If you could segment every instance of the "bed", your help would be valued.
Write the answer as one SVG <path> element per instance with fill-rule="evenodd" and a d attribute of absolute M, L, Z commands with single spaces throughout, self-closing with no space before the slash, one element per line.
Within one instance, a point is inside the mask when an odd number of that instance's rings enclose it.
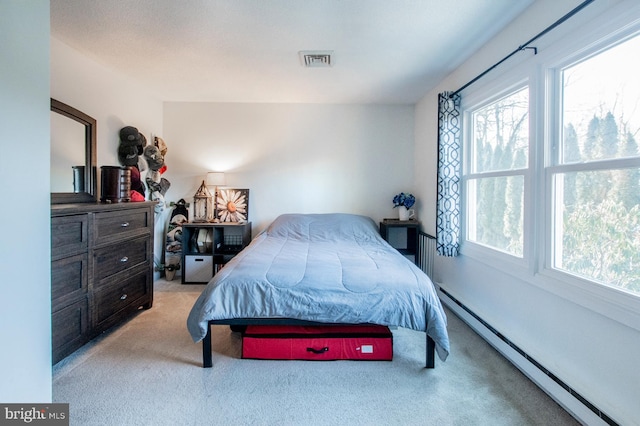
<path fill-rule="evenodd" d="M 374 221 L 369 217 L 350 214 L 285 214 L 280 216 L 214 276 L 197 299 L 187 319 L 187 327 L 195 343 L 202 341 L 203 367 L 212 367 L 211 325 L 228 324 L 235 330 L 247 325 L 258 324 L 374 324 L 407 328 L 426 332 L 426 367 L 434 368 L 435 352 L 443 362 L 448 357 L 449 351 L 446 316 L 432 282 L 418 267 L 388 244 L 380 235 Z"/>

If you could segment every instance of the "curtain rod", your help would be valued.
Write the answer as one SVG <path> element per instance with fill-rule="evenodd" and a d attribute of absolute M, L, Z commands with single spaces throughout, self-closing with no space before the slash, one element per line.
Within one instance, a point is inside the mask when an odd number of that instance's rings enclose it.
<path fill-rule="evenodd" d="M 541 37 L 561 24 L 579 12 L 595 0 L 586 0 L 555 22 L 516 49 L 501 60 L 480 74 L 457 90 L 449 95 L 451 98 L 462 91 L 483 77 L 491 71 L 520 51 L 529 49 L 534 50 L 534 54 L 537 54 L 537 47 L 530 47 L 529 44 Z"/>

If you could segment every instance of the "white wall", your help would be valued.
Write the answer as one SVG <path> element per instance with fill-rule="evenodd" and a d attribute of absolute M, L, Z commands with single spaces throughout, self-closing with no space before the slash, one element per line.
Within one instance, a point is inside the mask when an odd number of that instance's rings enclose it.
<path fill-rule="evenodd" d="M 53 37 L 51 37 L 51 97 L 69 105 L 97 119 L 97 161 L 98 167 L 105 165 L 118 166 L 117 151 L 119 143 L 119 132 L 122 127 L 135 126 L 151 142 L 153 135 L 162 136 L 162 101 L 144 90 L 138 83 L 112 71 Z"/>
<path fill-rule="evenodd" d="M 95 118 L 97 122 L 97 148 L 98 188 L 100 184 L 100 166 L 119 166 L 117 155 L 120 129 L 126 126 L 135 126 L 147 139 L 148 143 L 153 143 L 153 136 L 162 136 L 163 104 L 157 97 L 146 91 L 137 83 L 120 74 L 114 72 L 55 38 L 51 36 L 51 97 L 71 106 Z M 155 253 L 162 253 L 162 247 L 164 224 L 164 215 L 156 215 Z M 100 199 L 100 188 L 96 197 Z"/>
<path fill-rule="evenodd" d="M 640 351 L 640 332 L 633 314 L 593 294 L 588 294 L 565 282 L 555 281 L 531 270 L 516 274 L 510 273 L 501 265 L 491 264 L 466 255 L 455 258 L 436 257 L 435 277 L 442 287 L 588 400 L 621 424 L 637 424 L 640 417 L 640 374 L 638 368 L 638 355 Z M 582 1 L 541 0 L 534 3 L 525 13 L 420 101 L 416 108 L 416 185 L 419 197 L 435 205 L 437 126 L 437 93 L 457 89 L 559 18 Z M 588 32 L 610 23 L 616 13 L 628 14 L 631 9 L 639 20 L 637 3 L 630 1 L 603 1 L 592 4 L 536 44 L 541 48 L 539 58 L 552 51 L 554 43 L 576 43 Z M 489 84 L 514 67 L 536 67 L 528 63 L 537 60 L 530 53 L 521 53 L 473 85 Z M 435 209 L 433 215 L 425 218 L 425 229 L 435 231 Z"/>
<path fill-rule="evenodd" d="M 0 288 L 0 400 L 4 403 L 51 402 L 51 395 L 50 227 L 49 154 L 49 0 L 35 0 L 27 2 L 19 0 L 3 0 L 0 4 L 0 115 L 0 182 L 0 198 L 3 202 L 1 217 L 3 225 L 3 242 L 0 246 L 0 263 L 2 267 L 2 282 Z"/>
<path fill-rule="evenodd" d="M 171 103 L 165 103 L 164 133 L 169 149 L 166 160 L 169 169 L 165 175 L 172 184 L 166 200 L 176 201 L 181 198 L 192 204 L 194 194 L 208 171 L 225 171 L 228 187 L 250 188 L 250 219 L 253 223 L 253 235 L 260 231 L 279 214 L 293 212 L 305 213 L 348 212 L 368 215 L 377 220 L 398 214 L 393 208 L 392 198 L 399 191 L 412 191 L 414 137 L 412 106 L 395 106 L 283 104 Z"/>

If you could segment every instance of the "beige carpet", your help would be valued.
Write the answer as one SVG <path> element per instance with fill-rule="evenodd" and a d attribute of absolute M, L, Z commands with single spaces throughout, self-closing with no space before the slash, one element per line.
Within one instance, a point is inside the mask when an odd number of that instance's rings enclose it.
<path fill-rule="evenodd" d="M 152 309 L 138 313 L 135 318 L 90 343 L 54 367 L 53 388 L 54 402 L 70 403 L 71 425 L 441 425 L 575 425 L 574 419 L 452 314 L 448 311 L 451 355 L 444 364 L 438 358 L 434 370 L 424 369 L 425 334 L 400 328 L 394 331 L 394 358 L 392 362 L 338 361 L 334 362 L 240 360 L 240 338 L 225 326 L 215 327 L 213 369 L 201 369 L 201 345 L 193 343 L 186 329 L 186 317 L 202 286 L 180 285 L 178 281 L 167 282 L 162 280 L 156 283 L 155 301 Z"/>

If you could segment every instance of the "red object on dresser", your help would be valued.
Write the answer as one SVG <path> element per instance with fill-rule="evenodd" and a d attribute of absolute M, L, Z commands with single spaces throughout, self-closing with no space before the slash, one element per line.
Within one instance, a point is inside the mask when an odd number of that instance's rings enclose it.
<path fill-rule="evenodd" d="M 257 325 L 249 325 L 243 334 L 242 341 L 242 358 L 257 359 L 286 360 L 392 360 L 393 354 L 393 336 L 388 327 L 379 325 L 343 325 L 309 326 Z"/>

